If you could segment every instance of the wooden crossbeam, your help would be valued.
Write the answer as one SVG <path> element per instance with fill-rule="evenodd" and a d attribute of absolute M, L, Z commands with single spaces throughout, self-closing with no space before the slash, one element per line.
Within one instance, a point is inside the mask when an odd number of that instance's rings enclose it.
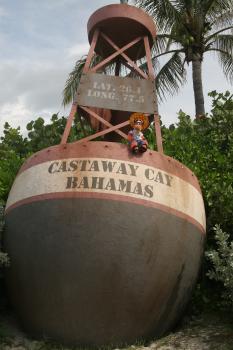
<path fill-rule="evenodd" d="M 112 129 L 113 125 L 101 117 L 96 113 L 92 110 L 87 107 L 82 106 L 78 106 L 82 109 L 91 115 L 102 123 Z M 127 139 L 127 135 L 123 132 L 119 130 L 117 130 L 117 128 L 113 130 L 125 139 Z M 126 125 L 130 124 L 129 123 L 129 121 L 128 121 Z M 109 132 L 113 131 L 111 130 L 112 131 L 107 131 Z M 105 129 L 108 130 L 110 129 Z M 113 127 L 115 128 L 115 126 Z"/>
<path fill-rule="evenodd" d="M 121 52 L 120 55 L 124 58 L 125 58 L 128 63 L 145 79 L 147 79 L 149 78 L 147 74 L 140 69 L 124 52 Z M 101 32 L 100 35 L 114 48 L 117 52 L 120 51 L 120 48 L 105 34 Z"/>
<path fill-rule="evenodd" d="M 134 68 L 135 67 L 130 66 L 126 61 L 122 61 L 122 64 L 132 72 L 133 72 L 137 73 Z M 129 75 L 128 73 L 126 77 L 129 77 Z"/>
<path fill-rule="evenodd" d="M 115 126 L 113 126 L 110 128 L 99 132 L 89 136 L 80 140 L 76 141 L 76 143 L 80 143 L 84 142 L 89 141 L 96 138 L 104 135 L 111 132 L 116 131 L 116 130 L 125 126 L 129 125 L 129 121 L 125 121 L 125 122 L 119 124 Z"/>
<path fill-rule="evenodd" d="M 118 56 L 123 54 L 124 50 L 125 51 L 134 45 L 141 40 L 142 40 L 142 37 L 138 37 L 126 45 L 121 48 L 117 49 L 116 51 L 101 62 L 95 66 L 90 69 L 89 71 L 91 72 L 95 72 L 101 68 L 102 68 L 112 61 L 114 58 Z M 104 34 L 102 33 L 99 34 L 102 36 L 104 36 Z"/>

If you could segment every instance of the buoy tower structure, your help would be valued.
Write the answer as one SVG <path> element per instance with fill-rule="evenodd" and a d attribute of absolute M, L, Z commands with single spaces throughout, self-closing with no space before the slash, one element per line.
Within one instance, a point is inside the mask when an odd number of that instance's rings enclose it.
<path fill-rule="evenodd" d="M 9 299 L 26 331 L 38 337 L 45 336 L 67 344 L 95 346 L 112 345 L 117 346 L 140 339 L 159 336 L 170 329 L 177 322 L 189 299 L 196 280 L 201 260 L 205 235 L 205 213 L 201 191 L 196 177 L 187 167 L 163 153 L 163 149 L 155 89 L 155 78 L 151 56 L 151 50 L 156 34 L 155 25 L 151 17 L 140 9 L 126 4 L 112 4 L 99 9 L 88 20 L 88 35 L 90 47 L 79 86 L 60 144 L 43 150 L 31 156 L 22 166 L 11 189 L 6 208 L 6 229 L 4 246 L 10 257 L 11 266 L 7 273 L 6 280 Z M 125 143 L 113 142 L 115 133 L 121 139 L 127 139 L 126 131 L 129 126 L 129 114 L 139 112 L 149 115 L 155 126 L 157 151 L 150 150 L 140 155 L 132 154 Z M 73 143 L 66 143 L 76 111 L 85 115 L 95 127 L 95 133 Z M 107 74 L 106 67 L 115 63 L 114 75 Z M 130 74 L 125 77 L 119 76 L 123 64 Z M 142 58 L 147 65 L 146 71 L 141 69 L 138 62 Z M 94 52 L 100 56 L 98 63 L 93 64 Z M 107 137 L 102 141 L 93 141 L 98 137 Z"/>

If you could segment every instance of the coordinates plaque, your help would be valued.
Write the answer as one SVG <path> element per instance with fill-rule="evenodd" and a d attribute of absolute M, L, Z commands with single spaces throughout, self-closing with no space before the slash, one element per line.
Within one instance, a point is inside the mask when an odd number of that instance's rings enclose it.
<path fill-rule="evenodd" d="M 151 114 L 156 113 L 156 103 L 154 89 L 154 82 L 150 80 L 140 79 L 125 78 L 112 76 L 108 76 L 100 74 L 89 73 L 87 74 L 83 74 L 80 83 L 77 93 L 77 101 L 79 105 L 125 111 L 149 113 Z"/>

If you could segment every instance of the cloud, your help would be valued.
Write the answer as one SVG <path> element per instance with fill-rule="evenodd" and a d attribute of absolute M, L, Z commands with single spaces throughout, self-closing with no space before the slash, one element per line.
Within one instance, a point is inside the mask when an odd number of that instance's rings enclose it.
<path fill-rule="evenodd" d="M 0 5 L 0 136 L 5 121 L 16 127 L 20 125 L 24 131 L 27 122 L 39 116 L 43 117 L 47 120 L 54 113 L 68 114 L 68 110 L 61 107 L 62 99 L 62 91 L 69 73 L 73 68 L 77 59 L 88 52 L 89 46 L 87 38 L 86 26 L 89 17 L 97 8 L 109 4 L 109 0 L 84 1 L 80 0 L 43 0 L 39 2 L 35 0 L 13 0 L 4 2 L 4 7 Z M 195 115 L 191 72 L 189 72 L 188 83 L 185 87 L 181 89 L 180 94 L 172 98 L 168 97 L 166 101 L 159 106 L 163 121 L 167 125 L 177 121 L 177 112 L 181 109 L 193 116 Z M 221 72 L 216 60 L 207 55 L 204 60 L 203 73 L 203 83 L 207 107 L 207 111 L 210 110 L 210 99 L 207 99 L 207 92 L 214 89 L 223 91 L 227 88 L 232 90 Z"/>
<path fill-rule="evenodd" d="M 2 132 L 4 123 L 7 121 L 13 126 L 17 128 L 20 124 L 25 133 L 25 127 L 28 122 L 40 116 L 48 120 L 52 114 L 60 111 L 61 115 L 68 115 L 69 109 L 64 110 L 61 105 L 62 103 L 62 92 L 69 73 L 72 69 L 77 58 L 74 50 L 80 53 L 88 48 L 88 44 L 79 44 L 65 51 L 67 56 L 62 57 L 55 61 L 51 58 L 47 60 L 25 60 L 17 62 L 17 60 L 0 61 L 0 135 Z M 188 82 L 180 91 L 179 95 L 172 97 L 167 97 L 167 100 L 160 104 L 159 109 L 164 124 L 169 125 L 177 122 L 177 114 L 180 109 L 189 114 L 193 119 L 195 114 L 195 110 L 192 84 L 191 67 L 190 65 L 187 78 Z M 231 86 L 226 81 L 218 66 L 217 62 L 206 60 L 203 66 L 203 82 L 206 106 L 207 113 L 211 108 L 211 99 L 207 97 L 207 93 L 212 90 L 223 91 L 227 89 L 232 90 Z"/>
<path fill-rule="evenodd" d="M 77 59 L 89 51 L 89 43 L 81 43 L 64 50 L 64 54 L 59 57 L 55 57 L 51 52 L 47 56 L 35 58 L 32 54 L 29 57 L 17 60 L 17 57 L 6 60 L 0 60 L 0 135 L 2 134 L 3 126 L 7 120 L 14 128 L 20 125 L 25 132 L 25 127 L 28 121 L 34 119 L 39 115 L 47 119 L 54 113 L 61 111 L 61 113 L 68 113 L 67 109 L 64 110 L 62 106 L 62 94 L 68 75 L 73 68 Z"/>
<path fill-rule="evenodd" d="M 2 126 L 3 128 L 4 123 L 7 122 L 14 127 L 17 127 L 22 124 L 22 119 L 24 120 L 25 124 L 30 121 L 31 115 L 31 114 L 30 110 L 25 107 L 24 103 L 20 102 L 20 98 L 19 97 L 15 103 L 7 103 L 0 108 L 0 119 L 3 125 Z M 2 115 L 4 115 L 4 117 L 1 116 Z"/>
<path fill-rule="evenodd" d="M 62 109 L 62 93 L 69 70 L 68 66 L 53 65 L 53 62 L 33 62 L 26 64 L 20 64 L 15 61 L 0 63 L 0 86 L 2 87 L 0 95 L 0 135 L 4 124 L 7 121 L 15 127 L 21 125 L 24 130 L 25 126 L 29 119 L 35 119 L 38 115 L 47 118 L 52 114 Z"/>
<path fill-rule="evenodd" d="M 69 48 L 68 47 L 67 54 L 68 52 L 68 57 L 72 58 L 76 58 L 84 55 L 88 53 L 89 47 L 89 43 L 81 43 L 76 45 L 75 45 Z"/>
<path fill-rule="evenodd" d="M 18 0 L 13 0 L 0 7 L 0 125 L 0 135 L 2 134 L 3 126 L 6 120 L 14 127 L 20 126 L 24 131 L 27 122 L 40 116 L 47 119 L 54 113 L 60 111 L 67 114 L 68 110 L 62 109 L 62 92 L 69 73 L 73 68 L 77 59 L 88 52 L 89 46 L 87 38 L 86 27 L 89 16 L 98 8 L 108 4 L 108 0 L 95 0 L 95 2 L 85 2 L 81 0 L 43 0 L 39 2 L 35 0 L 22 0 L 19 4 Z"/>
<path fill-rule="evenodd" d="M 13 0 L 0 7 L 0 124 L 0 135 L 6 119 L 15 126 L 21 125 L 24 129 L 28 116 L 32 119 L 39 115 L 52 113 L 63 110 L 61 106 L 62 100 L 62 92 L 69 73 L 73 68 L 77 59 L 88 52 L 89 47 L 86 30 L 87 21 L 89 17 L 96 8 L 107 4 L 109 0 L 97 0 L 93 3 L 79 0 L 41 0 L 38 4 L 37 0 L 21 1 Z M 6 16 L 10 17 L 6 22 Z"/>
<path fill-rule="evenodd" d="M 7 13 L 6 9 L 1 6 L 0 7 L 0 18 L 3 17 L 7 17 L 8 15 L 8 11 Z"/>

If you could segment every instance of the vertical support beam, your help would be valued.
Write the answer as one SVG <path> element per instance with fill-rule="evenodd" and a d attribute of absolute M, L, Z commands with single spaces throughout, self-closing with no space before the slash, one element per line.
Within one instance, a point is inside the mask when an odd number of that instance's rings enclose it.
<path fill-rule="evenodd" d="M 119 76 L 121 67 L 121 62 L 118 57 L 118 60 L 116 62 L 115 72 L 115 76 Z"/>
<path fill-rule="evenodd" d="M 156 137 L 157 149 L 159 153 L 163 153 L 163 148 L 162 139 L 160 123 L 159 116 L 158 114 L 154 114 L 155 129 Z"/>
<path fill-rule="evenodd" d="M 73 103 L 66 125 L 64 132 L 62 137 L 61 144 L 66 144 L 67 142 L 68 137 L 70 133 L 70 131 L 74 117 L 77 111 L 77 103 Z"/>
<path fill-rule="evenodd" d="M 144 38 L 144 42 L 145 50 L 147 61 L 148 71 L 150 79 L 153 80 L 155 79 L 155 77 L 152 61 L 151 56 L 151 52 L 149 43 L 148 36 L 145 36 Z"/>
<path fill-rule="evenodd" d="M 72 105 L 71 109 L 66 125 L 64 132 L 62 137 L 61 144 L 63 144 L 67 143 L 67 141 L 70 131 L 75 114 L 77 112 L 77 108 L 78 106 L 75 97 L 75 100 Z M 83 73 L 87 73 L 89 69 L 91 63 L 92 57 L 93 59 L 94 52 L 99 35 L 99 29 L 96 29 L 92 40 L 91 44 L 86 61 L 83 69 Z"/>
<path fill-rule="evenodd" d="M 149 78 L 155 82 L 155 75 L 151 57 L 151 53 L 148 36 L 145 36 L 144 39 L 144 44 L 147 61 L 148 71 Z M 154 117 L 155 127 L 156 141 L 157 145 L 157 149 L 159 153 L 163 153 L 163 148 L 161 131 L 160 122 L 158 113 L 154 113 Z M 157 104 L 157 96 L 155 96 L 156 100 L 156 106 Z M 157 107 L 157 112 L 158 112 L 158 105 Z M 154 93 L 156 94 L 156 90 Z"/>
<path fill-rule="evenodd" d="M 96 29 L 94 33 L 90 48 L 88 54 L 83 70 L 83 73 L 87 73 L 89 69 L 91 62 L 92 59 L 94 55 L 94 51 L 96 46 L 100 31 L 98 30 L 100 29 Z"/>

